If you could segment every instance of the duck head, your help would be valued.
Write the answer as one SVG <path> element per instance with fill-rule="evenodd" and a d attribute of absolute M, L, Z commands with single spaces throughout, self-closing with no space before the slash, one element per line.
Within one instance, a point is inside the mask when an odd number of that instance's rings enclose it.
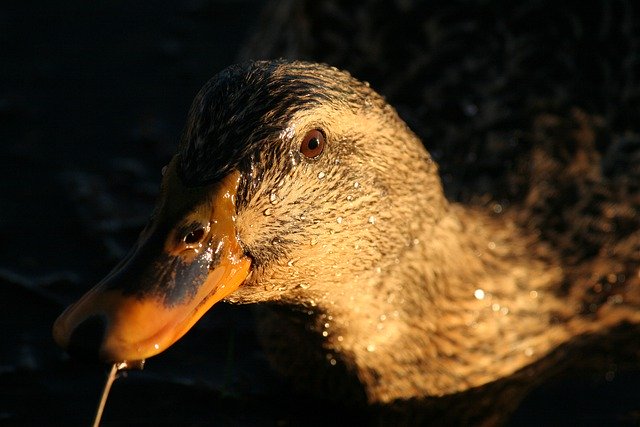
<path fill-rule="evenodd" d="M 242 303 L 269 301 L 305 308 L 322 302 L 351 311 L 361 298 L 388 300 L 403 295 L 403 278 L 416 273 L 407 269 L 405 259 L 413 258 L 422 238 L 430 236 L 447 209 L 435 166 L 418 139 L 379 94 L 346 73 L 327 66 L 300 62 L 264 61 L 230 67 L 209 81 L 195 98 L 178 151 L 164 171 L 160 196 L 154 213 L 130 254 L 104 279 L 58 318 L 54 326 L 54 338 L 63 348 L 111 362 L 141 360 L 160 353 L 181 337 L 211 306 L 222 299 Z"/>

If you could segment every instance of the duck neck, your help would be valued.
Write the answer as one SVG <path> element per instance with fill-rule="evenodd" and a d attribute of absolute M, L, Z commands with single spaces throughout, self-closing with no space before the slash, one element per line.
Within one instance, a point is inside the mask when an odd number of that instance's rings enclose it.
<path fill-rule="evenodd" d="M 445 208 L 446 213 L 423 239 L 415 239 L 370 285 L 378 288 L 376 292 L 359 292 L 327 305 L 319 299 L 314 326 L 324 338 L 324 352 L 338 355 L 356 371 L 370 402 L 386 402 L 418 396 L 444 395 L 483 385 L 512 373 L 534 362 L 568 337 L 561 319 L 571 316 L 570 310 L 552 290 L 562 279 L 562 271 L 550 261 L 550 257 L 533 252 L 531 241 L 507 218 L 495 218 L 451 204 Z"/>

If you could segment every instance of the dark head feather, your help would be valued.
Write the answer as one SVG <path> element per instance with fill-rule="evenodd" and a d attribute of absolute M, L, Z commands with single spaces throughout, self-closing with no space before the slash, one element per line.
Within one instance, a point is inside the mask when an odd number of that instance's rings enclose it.
<path fill-rule="evenodd" d="M 307 107 L 324 102 L 351 102 L 364 99 L 360 91 L 370 92 L 367 86 L 354 79 L 348 74 L 324 65 L 280 60 L 249 62 L 232 66 L 222 71 L 205 84 L 194 100 L 190 110 L 186 129 L 182 137 L 178 152 L 180 156 L 180 175 L 187 186 L 199 186 L 209 184 L 218 180 L 240 164 L 249 154 L 270 136 L 283 130 L 292 114 Z"/>

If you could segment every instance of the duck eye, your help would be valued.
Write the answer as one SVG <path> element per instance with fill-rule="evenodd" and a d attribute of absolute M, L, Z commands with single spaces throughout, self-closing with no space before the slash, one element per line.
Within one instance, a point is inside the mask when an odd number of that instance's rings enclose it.
<path fill-rule="evenodd" d="M 184 242 L 187 244 L 194 244 L 200 242 L 203 237 L 205 233 L 204 229 L 203 228 L 199 228 L 187 234 L 184 238 Z"/>
<path fill-rule="evenodd" d="M 300 150 L 303 155 L 308 158 L 315 158 L 323 152 L 325 144 L 325 137 L 323 133 L 319 129 L 315 129 L 308 132 L 305 136 L 303 140 L 301 145 Z"/>

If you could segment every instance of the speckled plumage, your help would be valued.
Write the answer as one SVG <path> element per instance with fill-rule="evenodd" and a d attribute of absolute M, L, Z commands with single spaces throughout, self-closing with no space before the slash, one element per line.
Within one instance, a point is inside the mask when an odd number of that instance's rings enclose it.
<path fill-rule="evenodd" d="M 464 206 L 446 201 L 436 167 L 420 141 L 383 99 L 365 84 L 334 68 L 310 63 L 277 61 L 248 63 L 228 69 L 208 83 L 195 100 L 180 149 L 182 178 L 190 185 L 208 184 L 236 167 L 243 175 L 238 193 L 236 225 L 239 239 L 254 262 L 253 275 L 227 300 L 242 303 L 265 303 L 266 313 L 260 327 L 277 367 L 319 393 L 325 390 L 336 397 L 347 394 L 370 404 L 415 407 L 443 396 L 443 400 L 497 384 L 512 395 L 504 410 L 510 410 L 523 392 L 561 360 L 563 348 L 577 347 L 621 324 L 640 324 L 640 293 L 634 277 L 596 303 L 589 301 L 587 273 L 593 263 L 586 264 L 578 249 L 549 244 L 535 222 L 547 215 L 563 215 L 562 201 L 549 192 L 539 193 L 557 167 L 542 144 L 532 159 L 529 192 L 521 205 L 497 209 L 493 203 Z M 305 159 L 299 152 L 301 138 L 314 127 L 324 130 L 328 144 L 319 159 Z M 602 245 L 624 245 L 617 253 L 631 270 L 638 243 L 638 231 Z M 580 146 L 590 143 L 588 129 L 580 132 L 586 118 L 576 111 L 575 156 L 580 157 Z M 576 175 L 589 168 L 590 159 L 574 163 Z M 612 192 L 611 187 L 591 175 L 593 186 Z M 541 132 L 559 125 L 542 121 L 534 127 Z M 603 209 L 616 203 L 614 197 L 595 205 Z M 569 214 L 577 205 L 567 202 Z M 519 384 L 510 388 L 509 378 Z"/>

